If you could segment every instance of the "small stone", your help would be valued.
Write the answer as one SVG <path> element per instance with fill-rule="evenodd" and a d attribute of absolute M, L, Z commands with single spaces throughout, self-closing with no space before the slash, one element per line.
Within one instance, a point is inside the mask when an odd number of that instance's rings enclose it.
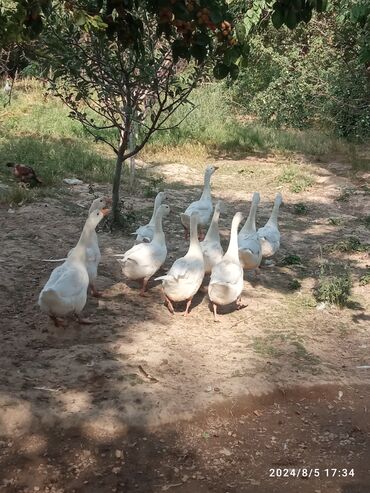
<path fill-rule="evenodd" d="M 123 455 L 122 451 L 117 449 L 115 452 L 115 456 L 118 460 L 119 459 L 123 457 Z"/>

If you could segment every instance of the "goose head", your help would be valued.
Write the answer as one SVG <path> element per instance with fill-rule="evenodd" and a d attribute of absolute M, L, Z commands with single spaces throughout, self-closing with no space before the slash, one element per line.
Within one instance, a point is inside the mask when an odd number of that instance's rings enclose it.
<path fill-rule="evenodd" d="M 283 201 L 282 194 L 279 192 L 278 192 L 275 197 L 275 204 L 279 206 L 281 205 Z"/>
<path fill-rule="evenodd" d="M 252 202 L 256 204 L 259 204 L 260 202 L 260 193 L 258 192 L 254 192 L 252 198 Z"/>
<path fill-rule="evenodd" d="M 162 191 L 157 194 L 156 199 L 157 199 L 159 204 L 161 204 L 168 198 L 166 192 Z"/>
<path fill-rule="evenodd" d="M 209 165 L 206 167 L 205 174 L 206 176 L 211 177 L 218 168 L 218 167 L 213 165 Z"/>
<path fill-rule="evenodd" d="M 170 213 L 170 207 L 166 204 L 162 204 L 158 209 L 157 213 L 159 216 L 160 214 L 162 218 L 166 216 Z"/>
<path fill-rule="evenodd" d="M 102 219 L 110 213 L 110 209 L 104 207 L 99 210 L 95 210 L 90 213 L 86 222 L 86 226 L 87 225 L 92 228 L 95 229 Z"/>
<path fill-rule="evenodd" d="M 99 210 L 106 208 L 107 208 L 111 205 L 112 201 L 109 197 L 107 197 L 103 196 L 105 197 L 100 197 L 94 200 L 91 205 L 89 211 L 89 215 L 93 212 Z"/>

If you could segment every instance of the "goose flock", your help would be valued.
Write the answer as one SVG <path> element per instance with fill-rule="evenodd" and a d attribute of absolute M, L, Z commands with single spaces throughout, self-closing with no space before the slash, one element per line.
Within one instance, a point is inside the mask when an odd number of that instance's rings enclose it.
<path fill-rule="evenodd" d="M 203 192 L 199 200 L 191 203 L 180 217 L 186 239 L 190 238 L 188 252 L 182 257 L 177 259 L 164 275 L 154 277 L 166 261 L 167 255 L 167 245 L 162 223 L 164 217 L 170 213 L 170 208 L 165 202 L 167 196 L 165 192 L 159 192 L 155 200 L 153 214 L 148 224 L 141 226 L 132 234 L 136 236 L 135 243 L 130 249 L 116 257 L 121 266 L 123 275 L 130 280 L 137 280 L 141 282 L 140 295 L 145 296 L 149 280 L 153 277 L 157 281 L 161 281 L 165 304 L 170 312 L 175 314 L 173 303 L 186 302 L 185 316 L 188 315 L 193 297 L 202 286 L 205 276 L 209 274 L 208 295 L 213 308 L 214 321 L 219 321 L 217 311 L 220 306 L 235 304 L 237 308 L 243 307 L 241 298 L 244 282 L 244 270 L 258 272 L 262 259 L 275 255 L 280 246 L 280 232 L 278 226 L 278 215 L 282 197 L 280 193 L 276 195 L 271 215 L 264 227 L 256 230 L 256 214 L 260 198 L 258 191 L 253 194 L 248 217 L 238 234 L 239 226 L 243 219 L 242 212 L 237 212 L 232 219 L 229 244 L 225 254 L 222 248 L 218 224 L 220 215 L 224 211 L 223 203 L 219 200 L 213 208 L 211 192 L 211 178 L 217 167 L 208 165 L 205 171 Z M 70 251 L 62 264 L 54 269 L 39 296 L 39 305 L 42 311 L 49 315 L 56 326 L 64 326 L 64 317 L 74 315 L 80 323 L 92 323 L 80 316 L 86 303 L 88 291 L 94 296 L 102 296 L 96 288 L 98 268 L 101 257 L 97 235 L 95 229 L 99 223 L 110 211 L 111 200 L 104 196 L 93 201 L 77 245 Z"/>

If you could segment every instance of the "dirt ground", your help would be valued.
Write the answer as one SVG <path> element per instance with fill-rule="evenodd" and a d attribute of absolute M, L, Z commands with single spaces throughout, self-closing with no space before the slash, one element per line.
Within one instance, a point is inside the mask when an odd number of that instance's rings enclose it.
<path fill-rule="evenodd" d="M 123 252 L 132 245 L 131 231 L 99 232 L 102 257 L 97 285 L 104 291 L 103 299 L 89 299 L 84 313 L 95 322 L 84 328 L 72 322 L 66 329 L 55 329 L 37 307 L 37 295 L 55 266 L 40 259 L 64 257 L 77 240 L 92 196 L 87 185 L 64 188 L 54 197 L 35 204 L 1 209 L 0 300 L 2 341 L 0 359 L 0 491 L 13 492 L 132 492 L 265 492 L 370 493 L 369 348 L 369 287 L 358 282 L 370 267 L 368 252 L 338 252 L 328 248 L 349 236 L 356 236 L 363 244 L 370 242 L 366 221 L 370 204 L 369 173 L 353 173 L 345 164 L 296 161 L 294 166 L 314 180 L 312 186 L 298 194 L 291 191 L 292 183 L 280 179 L 286 163 L 270 157 L 256 156 L 241 160 L 220 160 L 213 181 L 213 197 L 224 200 L 227 212 L 221 217 L 221 231 L 227 245 L 230 220 L 238 209 L 247 215 L 252 191 L 259 190 L 262 196 L 257 223 L 262 226 L 268 217 L 276 190 L 284 193 L 280 219 L 282 246 L 272 266 L 263 268 L 258 278 L 247 273 L 243 298 L 247 307 L 240 311 L 225 311 L 219 324 L 214 324 L 205 293 L 198 293 L 189 319 L 181 317 L 182 306 L 174 317 L 164 308 L 159 284 L 151 281 L 148 298 L 139 298 L 137 284 L 123 279 L 114 254 Z M 165 269 L 187 249 L 178 215 L 201 192 L 202 168 L 167 163 L 147 165 L 140 175 L 151 173 L 162 176 L 172 214 L 164 221 L 169 253 Z M 353 284 L 352 299 L 345 309 L 316 304 L 313 293 L 323 261 L 339 266 L 350 265 Z M 139 192 L 124 199 L 135 210 L 138 225 L 150 217 L 153 199 L 143 199 L 141 179 Z M 320 478 L 269 478 L 270 468 L 304 468 L 319 468 Z M 354 468 L 354 477 L 325 477 L 325 468 Z M 301 264 L 286 266 L 282 260 L 288 255 L 299 255 Z M 296 215 L 296 203 L 306 204 L 306 214 Z M 109 192 L 107 187 L 94 186 L 96 194 Z M 298 291 L 291 288 L 295 279 L 302 283 Z"/>

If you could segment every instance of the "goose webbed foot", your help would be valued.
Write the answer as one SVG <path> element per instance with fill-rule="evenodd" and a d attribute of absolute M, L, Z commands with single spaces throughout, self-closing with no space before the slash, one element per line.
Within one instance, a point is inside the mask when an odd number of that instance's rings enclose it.
<path fill-rule="evenodd" d="M 94 322 L 86 318 L 81 317 L 80 315 L 76 315 L 77 322 L 82 325 L 90 325 L 94 323 Z"/>
<path fill-rule="evenodd" d="M 50 314 L 50 318 L 53 322 L 56 328 L 57 327 L 65 327 L 65 324 L 63 320 L 55 316 L 51 316 Z"/>
<path fill-rule="evenodd" d="M 90 284 L 90 286 L 89 286 L 91 294 L 93 297 L 100 298 L 103 296 L 103 293 L 98 290 L 97 289 L 94 284 Z"/>
<path fill-rule="evenodd" d="M 236 309 L 239 310 L 244 308 L 248 306 L 247 305 L 242 303 L 242 300 L 241 295 L 236 301 Z"/>

